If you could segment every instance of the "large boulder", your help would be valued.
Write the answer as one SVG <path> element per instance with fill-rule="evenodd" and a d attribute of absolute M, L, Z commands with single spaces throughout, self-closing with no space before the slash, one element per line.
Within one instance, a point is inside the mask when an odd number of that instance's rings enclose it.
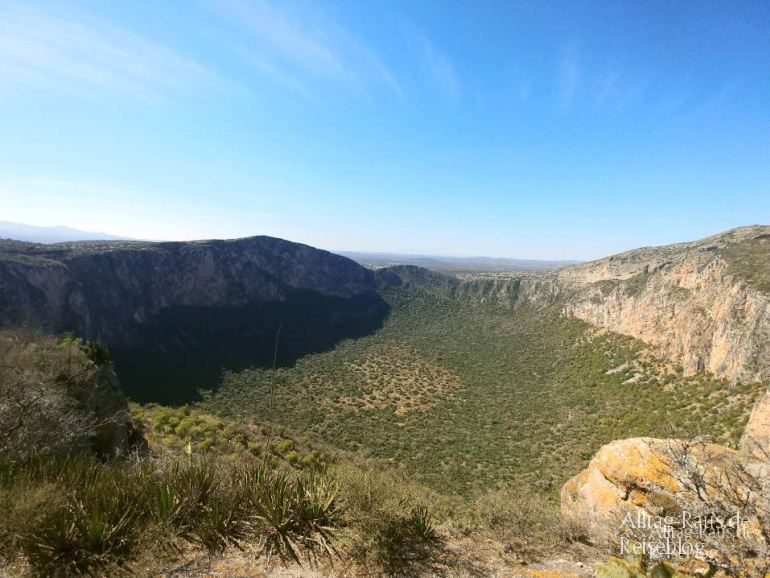
<path fill-rule="evenodd" d="M 612 442 L 602 447 L 591 461 L 588 467 L 565 484 L 561 492 L 562 515 L 568 521 L 580 524 L 595 541 L 605 541 L 617 537 L 618 527 L 627 513 L 657 516 L 678 515 L 682 508 L 680 497 L 689 492 L 689 485 L 679 470 L 677 454 L 688 454 L 690 459 L 699 464 L 710 463 L 704 471 L 710 485 L 717 485 L 722 477 L 735 466 L 737 452 L 716 444 L 698 443 L 687 446 L 682 441 L 650 438 L 633 438 Z"/>
<path fill-rule="evenodd" d="M 767 463 L 751 459 L 741 452 L 707 442 L 648 438 L 634 438 L 611 442 L 599 450 L 586 469 L 568 481 L 561 490 L 561 511 L 565 521 L 581 528 L 593 543 L 608 547 L 616 555 L 647 555 L 649 559 L 671 560 L 704 565 L 704 569 L 720 567 L 732 571 L 750 566 L 752 573 L 760 569 L 757 565 L 768 563 L 768 529 L 765 525 L 769 513 L 767 481 L 770 477 Z M 720 532 L 708 530 L 707 524 L 722 523 Z M 663 539 L 664 547 L 655 547 Z"/>

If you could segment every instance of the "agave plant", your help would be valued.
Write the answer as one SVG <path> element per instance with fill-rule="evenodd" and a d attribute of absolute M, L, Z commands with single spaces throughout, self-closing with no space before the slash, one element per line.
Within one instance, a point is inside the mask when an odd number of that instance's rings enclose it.
<path fill-rule="evenodd" d="M 155 522 L 171 531 L 166 533 L 203 547 L 211 554 L 220 553 L 229 545 L 237 545 L 248 533 L 248 523 L 244 500 L 238 484 L 229 482 L 228 476 L 221 475 L 209 461 L 201 460 L 184 464 L 176 462 L 160 476 L 151 492 L 151 509 Z"/>
<path fill-rule="evenodd" d="M 48 575 L 91 574 L 110 564 L 119 563 L 127 558 L 138 541 L 142 518 L 146 515 L 142 502 L 136 494 L 134 485 L 126 482 L 122 473 L 106 469 L 97 470 L 95 466 L 84 486 L 73 491 L 63 506 L 50 513 L 41 523 L 22 538 L 22 546 L 33 567 Z"/>
<path fill-rule="evenodd" d="M 295 476 L 282 472 L 274 472 L 260 466 L 246 476 L 250 500 L 258 521 L 264 527 L 261 552 L 266 555 L 268 562 L 274 553 L 283 559 L 291 559 L 301 565 L 304 554 L 310 562 L 315 562 L 320 552 L 332 557 L 337 555 L 331 543 L 331 532 L 337 521 L 336 498 L 337 486 L 318 476 Z"/>

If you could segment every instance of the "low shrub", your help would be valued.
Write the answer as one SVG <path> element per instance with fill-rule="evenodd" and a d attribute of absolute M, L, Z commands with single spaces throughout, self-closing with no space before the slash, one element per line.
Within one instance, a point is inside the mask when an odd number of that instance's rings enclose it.
<path fill-rule="evenodd" d="M 560 551 L 566 543 L 581 541 L 583 533 L 580 529 L 566 525 L 561 518 L 558 504 L 531 490 L 524 488 L 504 488 L 489 491 L 477 498 L 474 505 L 477 521 L 483 529 L 490 531 L 496 539 L 505 544 L 507 549 L 515 551 L 523 558 L 534 559 Z"/>
<path fill-rule="evenodd" d="M 273 469 L 269 465 L 247 466 L 224 459 L 151 460 L 144 457 L 106 465 L 88 456 L 53 459 L 42 457 L 0 467 L 0 506 L 5 515 L 0 521 L 0 556 L 7 565 L 23 555 L 35 575 L 50 576 L 130 572 L 130 564 L 145 546 L 159 554 L 178 553 L 186 542 L 213 555 L 248 541 L 262 543 L 262 551 L 268 559 L 274 555 L 299 562 L 306 560 L 314 562 L 322 555 L 335 556 L 331 532 L 340 524 L 337 484 L 323 474 Z"/>
<path fill-rule="evenodd" d="M 427 494 L 397 474 L 347 462 L 334 465 L 324 471 L 290 469 L 284 461 L 275 464 L 234 461 L 224 458 L 153 458 L 139 455 L 108 465 L 90 456 L 51 457 L 39 456 L 23 462 L 0 464 L 0 555 L 6 567 L 23 559 L 34 575 L 49 576 L 134 574 L 138 563 L 156 564 L 180 554 L 188 545 L 214 556 L 233 546 L 254 542 L 267 561 L 273 558 L 316 565 L 321 558 L 336 559 L 343 551 L 357 563 L 392 574 L 407 574 L 420 564 L 427 564 L 443 545 L 428 506 Z"/>
<path fill-rule="evenodd" d="M 412 484 L 394 472 L 385 472 L 347 463 L 335 465 L 329 473 L 345 491 L 340 496 L 343 523 L 347 527 L 346 542 L 347 553 L 365 566 L 378 566 L 391 575 L 408 574 L 418 566 L 428 563 L 442 547 L 442 541 L 434 525 L 431 514 L 423 502 L 425 496 Z"/>
<path fill-rule="evenodd" d="M 120 468 L 104 467 L 98 464 L 87 464 L 83 461 L 71 460 L 67 462 L 80 474 L 70 479 L 82 478 L 77 486 L 67 487 L 66 479 L 59 487 L 65 496 L 63 503 L 53 508 L 37 519 L 27 522 L 26 528 L 20 529 L 20 546 L 33 569 L 39 574 L 49 576 L 93 573 L 112 564 L 119 565 L 130 557 L 139 539 L 146 512 L 141 483 L 137 483 L 137 477 Z"/>

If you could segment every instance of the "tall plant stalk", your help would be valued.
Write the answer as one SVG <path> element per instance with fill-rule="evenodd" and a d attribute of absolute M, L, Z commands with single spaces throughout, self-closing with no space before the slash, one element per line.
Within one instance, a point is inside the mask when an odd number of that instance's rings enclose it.
<path fill-rule="evenodd" d="M 268 433 L 265 443 L 265 447 L 263 453 L 263 464 L 267 464 L 267 458 L 273 431 L 274 414 L 273 416 L 274 405 L 275 389 L 276 371 L 279 340 L 282 328 L 282 323 L 280 323 L 277 330 L 275 339 L 273 359 L 268 402 L 269 402 L 268 416 L 269 420 Z"/>

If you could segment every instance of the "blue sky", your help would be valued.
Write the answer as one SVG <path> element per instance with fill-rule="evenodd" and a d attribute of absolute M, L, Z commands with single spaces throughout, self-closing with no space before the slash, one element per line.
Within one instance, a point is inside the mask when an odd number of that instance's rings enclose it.
<path fill-rule="evenodd" d="M 61 225 L 150 239 L 228 238 L 265 233 L 330 249 L 541 258 L 591 258 L 639 246 L 688 240 L 745 224 L 770 223 L 770 3 L 709 1 L 541 2 L 490 1 L 274 2 L 238 0 L 95 2 L 0 2 L 0 219 L 40 225 Z"/>

